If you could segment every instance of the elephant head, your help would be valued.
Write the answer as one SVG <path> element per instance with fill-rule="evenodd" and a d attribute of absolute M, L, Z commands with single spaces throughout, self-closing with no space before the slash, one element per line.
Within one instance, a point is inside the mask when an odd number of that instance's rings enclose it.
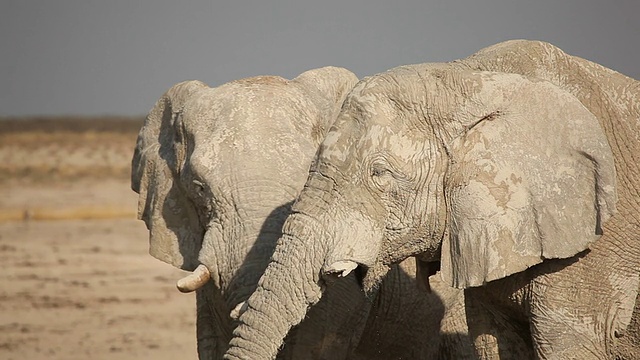
<path fill-rule="evenodd" d="M 267 263 L 280 233 L 282 223 L 293 201 L 304 184 L 312 158 L 338 112 L 347 93 L 357 81 L 354 74 L 343 68 L 328 67 L 308 71 L 291 80 L 273 76 L 263 76 L 239 80 L 212 89 L 200 81 L 189 81 L 175 85 L 162 96 L 148 115 L 139 134 L 132 163 L 132 189 L 140 194 L 138 216 L 149 228 L 150 255 L 179 268 L 195 273 L 177 282 L 180 291 L 192 291 L 204 285 L 210 279 L 224 300 L 217 318 L 229 332 L 222 337 L 231 338 L 229 310 L 249 297 Z"/>
<path fill-rule="evenodd" d="M 468 70 L 462 63 L 404 65 L 362 80 L 350 93 L 337 120 L 321 146 L 304 189 L 294 204 L 272 259 L 236 328 L 226 359 L 271 358 L 288 329 L 302 319 L 307 308 L 320 298 L 327 278 L 345 275 L 355 268 L 364 274 L 363 284 L 367 292 L 375 288 L 390 265 L 413 255 L 425 261 L 440 261 L 443 280 L 458 288 L 473 287 L 520 272 L 545 260 L 571 257 L 587 249 L 602 233 L 601 225 L 614 213 L 616 200 L 614 160 L 605 135 L 596 117 L 572 95 L 551 83 L 515 74 Z"/>

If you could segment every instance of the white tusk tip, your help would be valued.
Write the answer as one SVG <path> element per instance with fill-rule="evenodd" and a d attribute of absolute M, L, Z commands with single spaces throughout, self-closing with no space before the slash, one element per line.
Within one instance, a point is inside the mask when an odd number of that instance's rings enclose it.
<path fill-rule="evenodd" d="M 201 264 L 192 273 L 185 277 L 177 281 L 176 286 L 179 291 L 183 293 L 189 293 L 194 291 L 204 286 L 211 277 L 209 270 L 205 266 Z"/>
<path fill-rule="evenodd" d="M 357 268 L 358 264 L 356 262 L 347 260 L 343 260 L 341 261 L 337 261 L 330 265 L 325 271 L 324 273 L 337 275 L 339 277 L 345 277 L 349 275 L 353 270 Z"/>
<path fill-rule="evenodd" d="M 248 305 L 247 301 L 243 301 L 239 303 L 235 306 L 235 308 L 231 311 L 230 315 L 231 319 L 236 320 L 238 320 L 241 315 L 247 310 L 248 306 Z"/>

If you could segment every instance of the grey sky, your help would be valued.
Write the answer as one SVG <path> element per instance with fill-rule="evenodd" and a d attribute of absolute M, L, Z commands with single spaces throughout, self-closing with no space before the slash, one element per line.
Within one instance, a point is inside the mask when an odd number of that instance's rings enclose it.
<path fill-rule="evenodd" d="M 393 0 L 252 1 L 86 0 L 10 0 L 4 3 L 0 17 L 0 116 L 29 115 L 137 115 L 146 113 L 160 95 L 174 83 L 189 79 L 200 79 L 213 86 L 238 78 L 262 74 L 274 74 L 290 78 L 307 69 L 328 65 L 344 66 L 362 77 L 399 65 L 432 61 L 447 61 L 466 56 L 490 44 L 513 38 L 538 39 L 548 41 L 568 52 L 602 64 L 640 80 L 640 0 L 499 0 L 491 1 L 469 0 Z"/>

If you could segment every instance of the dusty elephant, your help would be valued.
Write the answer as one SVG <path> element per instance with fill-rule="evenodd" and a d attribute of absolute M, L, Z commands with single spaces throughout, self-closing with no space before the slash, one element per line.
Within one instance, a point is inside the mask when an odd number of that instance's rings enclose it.
<path fill-rule="evenodd" d="M 149 229 L 150 253 L 156 258 L 193 273 L 177 283 L 182 291 L 196 291 L 198 352 L 201 359 L 220 359 L 228 345 L 235 324 L 232 318 L 254 289 L 269 260 L 292 202 L 304 185 L 313 156 L 336 116 L 346 94 L 358 80 L 346 69 L 327 67 L 306 72 L 292 80 L 267 76 L 238 80 L 212 89 L 198 80 L 175 84 L 156 104 L 149 114 L 140 132 L 132 163 L 132 189 L 140 194 L 138 213 Z M 399 267 L 394 270 L 395 280 L 388 281 L 372 306 L 360 290 L 354 275 L 337 282 L 327 293 L 326 299 L 309 313 L 308 319 L 289 337 L 278 357 L 289 359 L 311 358 L 322 359 L 356 358 L 363 352 L 384 352 L 389 347 L 384 343 L 363 342 L 372 334 L 411 325 L 412 321 L 426 323 L 426 329 L 437 330 L 443 312 L 441 300 L 436 296 L 424 297 L 415 290 L 415 280 Z M 405 311 L 413 314 L 406 325 L 384 321 L 386 315 L 398 318 Z M 445 289 L 442 294 L 452 293 Z"/>
<path fill-rule="evenodd" d="M 638 130 L 640 118 L 640 83 L 633 79 L 589 61 L 566 54 L 560 49 L 548 43 L 537 41 L 513 40 L 491 46 L 464 60 L 465 65 L 471 69 L 508 72 L 548 81 L 575 96 L 589 111 L 595 115 L 604 129 L 613 151 L 617 173 L 625 175 L 618 189 L 620 203 L 616 206 L 623 213 L 616 216 L 613 223 L 606 225 L 612 232 L 621 233 L 622 250 L 631 252 L 623 261 L 609 260 L 608 264 L 613 264 L 615 269 L 633 264 L 637 267 L 638 255 L 637 243 L 639 223 L 631 218 L 638 215 L 635 189 L 637 185 L 637 160 L 630 161 L 629 155 L 638 154 L 638 140 L 628 136 Z M 628 360 L 640 358 L 640 302 L 636 294 L 635 306 L 630 323 L 625 330 L 614 329 L 614 339 L 608 338 L 608 352 L 613 352 L 615 358 Z M 628 318 L 630 294 L 622 297 L 623 317 Z M 631 283 L 638 282 L 637 274 L 626 277 Z M 629 291 L 629 286 L 622 286 L 620 290 Z M 625 284 L 619 281 L 618 286 Z"/>
<path fill-rule="evenodd" d="M 304 183 L 310 162 L 319 144 L 334 119 L 347 92 L 357 81 L 355 75 L 345 69 L 328 67 L 305 72 L 293 80 L 267 76 L 238 80 L 212 89 L 198 80 L 176 84 L 163 95 L 150 112 L 140 132 L 132 163 L 132 189 L 140 194 L 138 213 L 149 229 L 150 255 L 194 274 L 178 282 L 178 287 L 185 291 L 197 289 L 197 331 L 199 356 L 203 359 L 221 358 L 228 344 L 233 326 L 230 314 L 236 305 L 247 299 L 264 268 L 280 233 L 280 227 L 292 201 Z"/>
<path fill-rule="evenodd" d="M 414 255 L 423 265 L 439 261 L 444 282 L 465 290 L 467 318 L 479 358 L 607 359 L 616 353 L 616 338 L 622 336 L 631 319 L 638 288 L 640 265 L 640 202 L 637 191 L 640 186 L 640 170 L 637 159 L 640 148 L 640 86 L 637 81 L 593 63 L 566 54 L 546 43 L 519 41 L 500 44 L 461 61 L 402 66 L 360 81 L 347 97 L 342 111 L 320 148 L 306 184 L 283 227 L 283 235 L 236 331 L 225 359 L 270 359 L 291 326 L 303 318 L 307 308 L 319 300 L 327 280 L 355 269 L 364 274 L 363 285 L 368 292 L 377 287 L 390 265 Z M 297 287 L 281 288 L 283 275 Z"/>

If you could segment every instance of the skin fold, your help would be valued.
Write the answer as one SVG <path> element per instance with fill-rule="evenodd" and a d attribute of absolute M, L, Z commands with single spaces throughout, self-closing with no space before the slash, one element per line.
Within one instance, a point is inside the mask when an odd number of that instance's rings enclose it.
<path fill-rule="evenodd" d="M 321 145 L 304 188 L 293 205 L 273 255 L 234 332 L 226 359 L 272 359 L 287 333 L 325 293 L 330 278 L 351 269 L 361 274 L 364 291 L 375 292 L 392 265 L 414 255 L 423 270 L 439 262 L 444 283 L 465 290 L 465 312 L 477 357 L 485 359 L 590 359 L 637 358 L 638 313 L 634 311 L 638 291 L 640 264 L 640 171 L 638 155 L 640 151 L 640 86 L 638 81 L 586 60 L 574 57 L 547 43 L 519 40 L 496 44 L 460 61 L 402 66 L 361 80 L 347 97 L 338 118 Z"/>
<path fill-rule="evenodd" d="M 147 117 L 139 135 L 132 163 L 132 189 L 140 194 L 138 215 L 149 228 L 150 255 L 186 271 L 196 271 L 199 275 L 192 277 L 206 281 L 180 281 L 177 286 L 183 291 L 196 290 L 198 355 L 200 359 L 220 359 L 226 350 L 237 322 L 232 319 L 243 312 L 245 302 L 255 289 L 281 235 L 282 224 L 291 210 L 291 204 L 303 187 L 314 155 L 340 110 L 344 98 L 357 81 L 355 75 L 342 68 L 328 67 L 308 71 L 291 80 L 268 75 L 234 81 L 212 89 L 200 81 L 188 81 L 174 85 L 158 101 Z M 370 341 L 376 334 L 391 333 L 405 341 L 416 341 L 425 333 L 437 340 L 441 318 L 448 318 L 443 323 L 451 329 L 455 341 L 464 342 L 459 348 L 461 354 L 471 353 L 465 325 L 458 320 L 464 318 L 464 310 L 445 311 L 446 303 L 463 303 L 461 292 L 442 285 L 429 294 L 415 287 L 415 264 L 409 260 L 393 268 L 391 277 L 381 285 L 380 291 L 368 299 L 361 290 L 355 274 L 332 279 L 332 285 L 324 297 L 307 315 L 307 319 L 293 329 L 277 352 L 280 359 L 373 359 L 388 353 L 401 342 L 380 340 Z M 411 354 L 431 356 L 439 351 L 439 342 L 435 341 L 411 350 Z M 416 332 L 407 331 L 419 325 L 421 330 Z"/>

